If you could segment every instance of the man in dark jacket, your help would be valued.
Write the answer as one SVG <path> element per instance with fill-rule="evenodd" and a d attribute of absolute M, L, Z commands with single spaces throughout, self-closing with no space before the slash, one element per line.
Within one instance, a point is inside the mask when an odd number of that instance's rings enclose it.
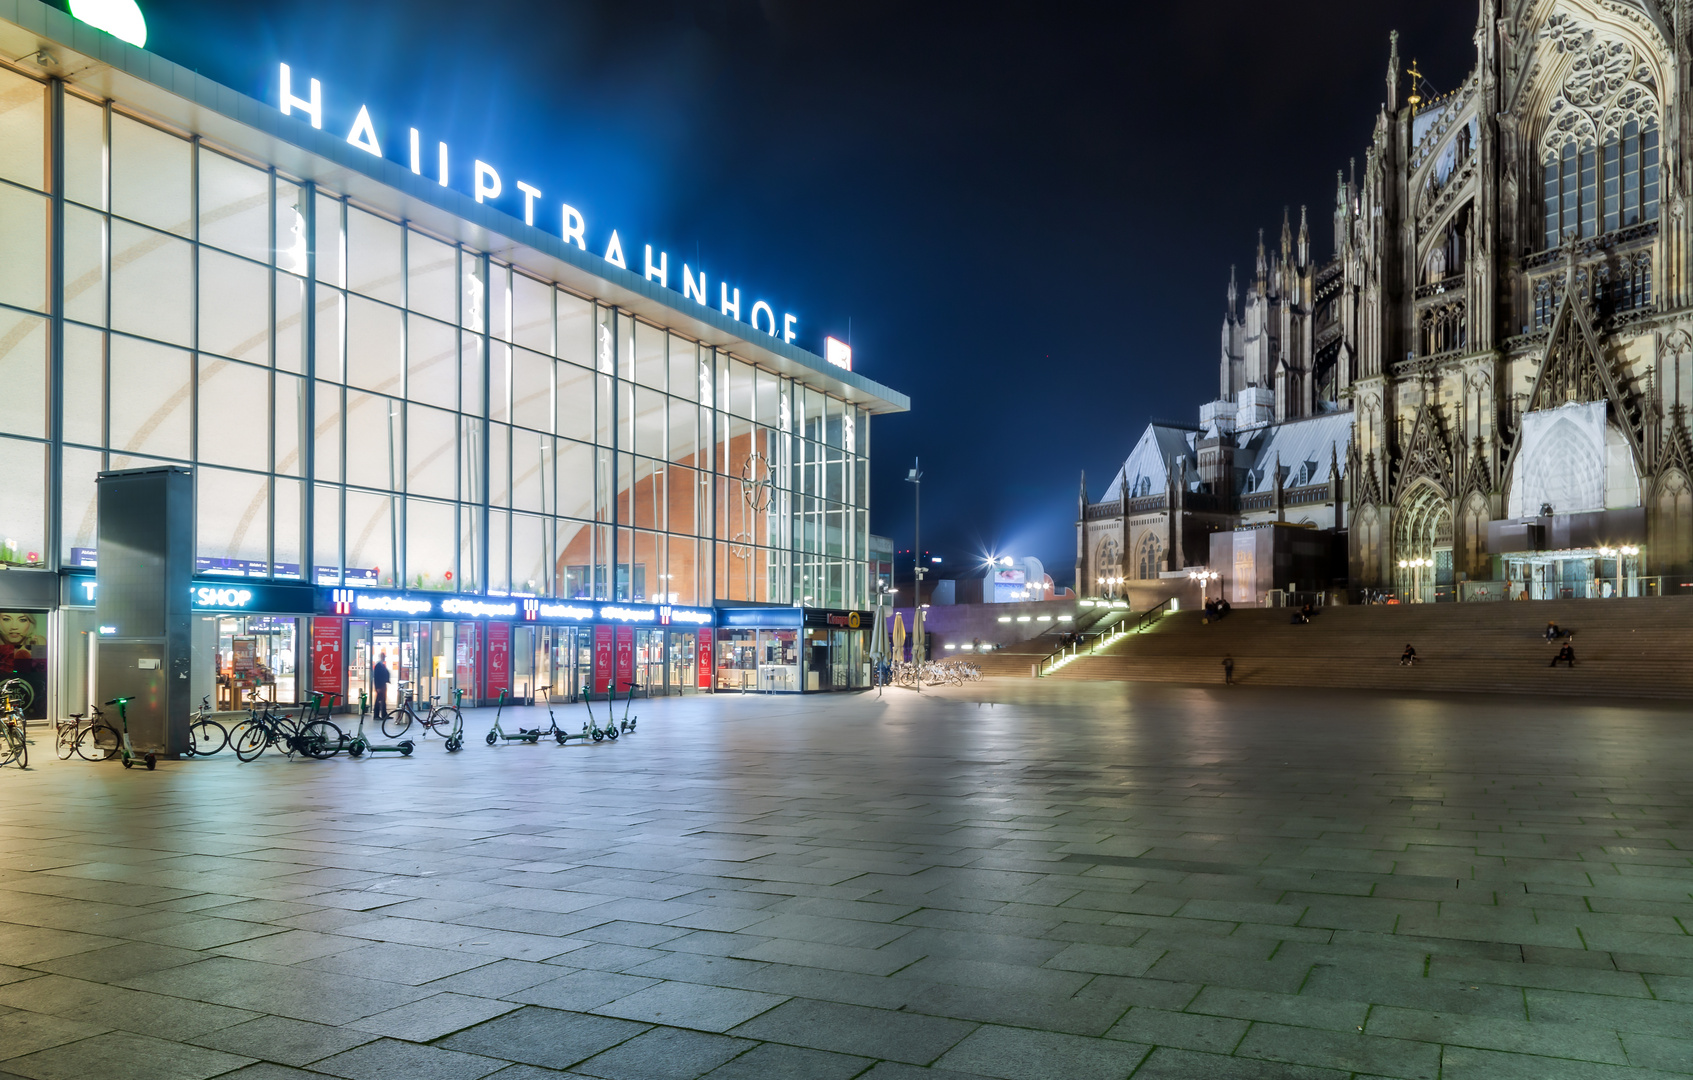
<path fill-rule="evenodd" d="M 386 652 L 381 652 L 372 670 L 373 702 L 375 719 L 379 722 L 388 717 L 387 692 L 390 681 L 390 672 L 385 662 Z"/>

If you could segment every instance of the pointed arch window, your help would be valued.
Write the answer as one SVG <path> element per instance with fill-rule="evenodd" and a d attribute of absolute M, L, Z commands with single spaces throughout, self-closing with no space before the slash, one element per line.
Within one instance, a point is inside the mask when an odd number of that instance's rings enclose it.
<path fill-rule="evenodd" d="M 1544 244 L 1547 249 L 1556 247 L 1567 234 L 1585 238 L 1657 219 L 1659 206 L 1659 129 L 1655 118 L 1631 119 L 1606 134 L 1602 147 L 1594 141 L 1592 129 L 1570 134 L 1557 146 L 1546 151 L 1542 164 Z"/>

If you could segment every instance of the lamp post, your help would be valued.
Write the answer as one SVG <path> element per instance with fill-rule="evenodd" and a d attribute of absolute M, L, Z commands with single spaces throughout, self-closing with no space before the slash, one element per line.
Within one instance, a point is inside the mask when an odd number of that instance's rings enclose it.
<path fill-rule="evenodd" d="M 1188 575 L 1191 581 L 1195 581 L 1199 584 L 1201 591 L 1202 610 L 1207 602 L 1207 588 L 1209 583 L 1220 579 L 1220 572 L 1204 569 L 1190 569 Z"/>
<path fill-rule="evenodd" d="M 1432 568 L 1434 564 L 1433 559 L 1421 558 L 1414 558 L 1409 560 L 1399 560 L 1398 566 L 1402 569 L 1410 569 L 1412 574 L 1412 584 L 1413 602 L 1424 603 L 1421 591 L 1421 572 L 1424 567 Z"/>
<path fill-rule="evenodd" d="M 909 470 L 906 480 L 914 484 L 914 588 L 913 592 L 914 626 L 912 657 L 914 663 L 921 663 L 926 659 L 924 655 L 923 608 L 921 597 L 921 583 L 924 572 L 920 539 L 920 488 L 922 475 L 919 458 L 914 458 L 914 467 Z"/>
<path fill-rule="evenodd" d="M 1624 567 L 1624 558 L 1632 559 L 1638 555 L 1640 550 L 1638 546 L 1630 545 L 1625 545 L 1620 548 L 1620 555 L 1617 568 L 1618 593 L 1619 597 L 1623 595 Z"/>

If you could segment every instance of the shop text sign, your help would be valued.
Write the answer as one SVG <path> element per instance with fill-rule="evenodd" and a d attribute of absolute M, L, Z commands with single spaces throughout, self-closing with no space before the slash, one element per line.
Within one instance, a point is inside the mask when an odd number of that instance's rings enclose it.
<path fill-rule="evenodd" d="M 543 188 L 519 178 L 508 188 L 497 167 L 476 158 L 468 170 L 454 166 L 448 143 L 436 140 L 432 153 L 425 150 L 425 139 L 418 128 L 409 128 L 404 150 L 397 150 L 392 128 L 382 135 L 365 104 L 360 105 L 345 137 L 346 143 L 378 158 L 385 158 L 384 138 L 390 150 L 406 156 L 393 158 L 419 176 L 429 175 L 441 186 L 465 190 L 464 179 L 469 179 L 468 192 L 479 203 L 502 203 L 515 214 L 518 201 L 525 225 L 536 226 L 538 210 L 548 230 L 555 221 L 562 240 L 584 251 L 599 250 L 600 234 L 595 235 L 593 250 L 589 245 L 589 227 L 583 214 L 567 202 L 546 200 Z M 707 307 L 716 306 L 722 314 L 750 324 L 752 328 L 790 344 L 797 336 L 798 317 L 784 312 L 779 323 L 772 304 L 762 299 L 752 300 L 743 315 L 742 290 L 719 280 L 715 301 L 709 298 L 708 278 L 703 267 L 696 272 L 687 262 L 680 263 L 680 280 L 673 286 L 668 253 L 645 243 L 640 266 L 645 279 L 682 293 L 683 298 Z M 298 79 L 288 64 L 279 64 L 279 109 L 284 116 L 297 116 L 318 130 L 324 129 L 326 108 L 323 86 L 317 78 Z M 607 263 L 628 271 L 630 267 L 619 232 L 612 228 L 601 256 Z"/>
<path fill-rule="evenodd" d="M 713 610 L 657 605 L 606 604 L 584 601 L 558 601 L 523 598 L 432 597 L 426 594 L 381 592 L 349 588 L 323 589 L 319 609 L 342 615 L 372 615 L 423 618 L 429 617 L 586 623 L 596 620 L 637 625 L 677 625 L 708 626 L 714 622 Z"/>

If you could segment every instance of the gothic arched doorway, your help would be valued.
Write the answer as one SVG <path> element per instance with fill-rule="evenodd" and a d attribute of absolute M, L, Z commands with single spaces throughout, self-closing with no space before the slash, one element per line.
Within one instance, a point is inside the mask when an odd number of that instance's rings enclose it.
<path fill-rule="evenodd" d="M 1443 492 L 1431 484 L 1424 483 L 1417 486 L 1403 498 L 1397 516 L 1394 541 L 1396 588 L 1402 599 L 1419 602 L 1453 599 L 1453 522 L 1450 501 Z"/>

